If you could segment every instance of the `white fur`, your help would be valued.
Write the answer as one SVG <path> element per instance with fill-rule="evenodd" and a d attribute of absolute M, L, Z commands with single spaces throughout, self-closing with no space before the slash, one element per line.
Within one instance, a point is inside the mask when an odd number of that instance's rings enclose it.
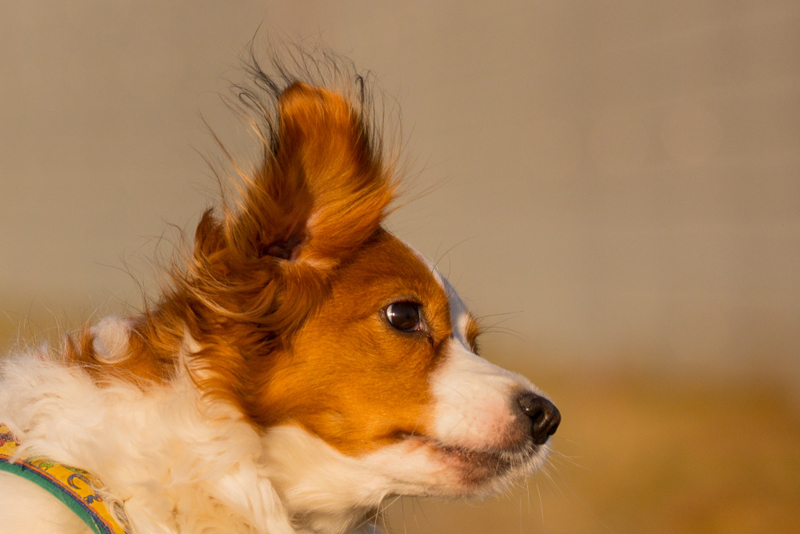
<path fill-rule="evenodd" d="M 98 357 L 103 361 L 110 362 L 118 361 L 124 357 L 127 351 L 131 327 L 130 321 L 113 316 L 101 320 L 98 324 L 91 328 L 91 333 L 94 337 L 93 342 L 93 348 Z"/>
<path fill-rule="evenodd" d="M 134 386 L 120 382 L 100 388 L 85 373 L 56 362 L 47 353 L 26 353 L 6 362 L 0 397 L 0 418 L 22 442 L 23 451 L 53 458 L 62 463 L 88 470 L 105 484 L 109 499 L 121 502 L 136 533 L 225 532 L 286 534 L 295 532 L 268 477 L 257 476 L 263 468 L 261 439 L 250 425 L 231 415 L 233 409 L 205 402 L 185 374 L 167 385 L 145 392 Z M 19 517 L 36 516 L 35 510 L 52 496 L 46 495 L 41 499 L 20 502 L 9 513 L 18 512 Z"/>
<path fill-rule="evenodd" d="M 531 389 L 524 378 L 499 368 L 479 357 L 458 341 L 453 341 L 444 364 L 432 376 L 432 390 L 436 400 L 435 435 L 442 443 L 477 449 L 484 449 L 500 446 L 509 426 L 514 424 L 518 416 L 511 403 L 515 394 L 524 389 Z"/>
<path fill-rule="evenodd" d="M 439 271 L 431 267 L 435 277 L 440 283 L 448 296 L 451 322 L 453 329 L 446 361 L 432 376 L 432 390 L 436 400 L 435 427 L 435 437 L 444 443 L 477 449 L 485 449 L 499 446 L 508 429 L 522 415 L 513 405 L 515 395 L 524 390 L 532 391 L 541 394 L 526 378 L 492 364 L 474 353 L 468 346 L 466 339 L 466 329 L 469 318 L 468 311 L 453 287 Z"/>

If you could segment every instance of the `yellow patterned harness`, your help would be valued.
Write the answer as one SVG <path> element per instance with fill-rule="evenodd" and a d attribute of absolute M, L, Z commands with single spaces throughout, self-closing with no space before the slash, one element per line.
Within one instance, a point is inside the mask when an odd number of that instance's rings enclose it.
<path fill-rule="evenodd" d="M 96 479 L 86 471 L 61 464 L 40 456 L 17 457 L 20 444 L 6 425 L 0 423 L 0 470 L 18 475 L 35 483 L 55 496 L 77 515 L 97 534 L 127 534 L 129 530 L 122 508 L 116 505 L 113 513 L 106 507 L 102 496 L 98 494 L 96 488 L 100 486 Z"/>

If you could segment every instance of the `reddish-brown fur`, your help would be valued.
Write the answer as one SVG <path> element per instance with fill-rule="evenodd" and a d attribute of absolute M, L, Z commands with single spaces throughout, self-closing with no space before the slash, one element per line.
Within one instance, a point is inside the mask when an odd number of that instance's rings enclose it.
<path fill-rule="evenodd" d="M 277 126 L 266 148 L 263 164 L 245 187 L 240 209 L 218 217 L 209 209 L 197 226 L 192 263 L 173 273 L 174 284 L 155 308 L 135 320 L 127 358 L 107 363 L 93 351 L 91 334 L 85 330 L 78 343 L 68 343 L 67 357 L 91 370 L 98 379 L 110 375 L 149 384 L 168 381 L 174 372 L 176 357 L 187 332 L 203 348 L 189 362 L 195 382 L 205 394 L 226 400 L 239 408 L 247 419 L 259 428 L 289 422 L 301 425 L 348 455 L 362 453 L 411 433 L 425 432 L 426 408 L 429 402 L 428 377 L 441 357 L 443 341 L 451 334 L 447 297 L 426 266 L 413 252 L 379 226 L 393 195 L 394 183 L 361 116 L 341 95 L 295 82 L 279 96 Z M 428 332 L 410 335 L 397 333 L 381 316 L 386 306 L 399 299 L 420 302 Z M 473 345 L 477 330 L 473 325 L 468 335 Z"/>

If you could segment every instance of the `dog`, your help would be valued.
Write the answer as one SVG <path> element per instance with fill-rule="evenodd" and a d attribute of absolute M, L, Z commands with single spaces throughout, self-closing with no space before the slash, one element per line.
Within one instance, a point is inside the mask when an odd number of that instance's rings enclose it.
<path fill-rule="evenodd" d="M 0 531 L 66 534 L 114 532 L 158 534 L 235 532 L 272 534 L 367 532 L 386 497 L 399 495 L 447 497 L 482 496 L 499 491 L 543 465 L 562 416 L 552 402 L 523 377 L 489 363 L 478 355 L 477 338 L 482 329 L 446 278 L 432 264 L 381 225 L 398 190 L 397 170 L 383 153 L 366 82 L 360 77 L 340 91 L 280 68 L 271 76 L 253 63 L 251 88 L 240 88 L 239 99 L 255 110 L 262 157 L 252 173 L 242 172 L 237 199 L 202 214 L 190 251 L 169 269 L 169 283 L 157 302 L 131 317 L 109 317 L 65 339 L 62 347 L 19 350 L 4 360 L 0 388 L 0 465 Z M 59 494 L 52 487 L 59 486 L 78 495 Z M 61 468 L 65 474 L 60 483 L 52 473 Z"/>

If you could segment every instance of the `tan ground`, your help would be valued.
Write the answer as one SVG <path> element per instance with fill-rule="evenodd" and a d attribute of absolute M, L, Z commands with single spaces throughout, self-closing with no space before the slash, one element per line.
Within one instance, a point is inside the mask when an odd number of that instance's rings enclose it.
<path fill-rule="evenodd" d="M 393 533 L 485 534 L 570 533 L 800 533 L 800 421 L 797 398 L 769 382 L 717 381 L 675 377 L 667 379 L 633 372 L 564 372 L 531 374 L 556 400 L 565 418 L 556 436 L 555 453 L 547 469 L 507 495 L 481 502 L 449 503 L 404 499 L 391 506 L 388 521 Z"/>

